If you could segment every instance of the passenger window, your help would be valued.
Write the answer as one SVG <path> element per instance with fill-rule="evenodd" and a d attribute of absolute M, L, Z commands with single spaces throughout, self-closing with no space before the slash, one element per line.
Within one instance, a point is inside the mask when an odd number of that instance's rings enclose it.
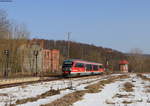
<path fill-rule="evenodd" d="M 86 69 L 87 71 L 91 71 L 92 69 L 92 65 L 90 64 L 86 64 Z"/>
<path fill-rule="evenodd" d="M 99 68 L 103 68 L 103 66 L 101 65 L 99 65 Z"/>
<path fill-rule="evenodd" d="M 93 65 L 93 69 L 94 71 L 98 71 L 98 66 L 97 65 Z"/>
<path fill-rule="evenodd" d="M 82 63 L 77 63 L 76 62 L 75 67 L 79 67 L 80 68 L 84 67 L 84 64 Z"/>

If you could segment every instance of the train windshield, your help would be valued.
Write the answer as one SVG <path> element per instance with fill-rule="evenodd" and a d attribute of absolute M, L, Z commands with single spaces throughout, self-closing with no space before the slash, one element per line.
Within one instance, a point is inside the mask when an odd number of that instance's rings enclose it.
<path fill-rule="evenodd" d="M 73 63 L 72 61 L 64 61 L 63 63 L 63 67 L 72 67 Z"/>

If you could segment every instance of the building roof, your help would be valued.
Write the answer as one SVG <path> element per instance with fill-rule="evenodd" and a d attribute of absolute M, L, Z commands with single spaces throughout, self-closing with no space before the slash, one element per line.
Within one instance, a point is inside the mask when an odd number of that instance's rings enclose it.
<path fill-rule="evenodd" d="M 128 64 L 130 63 L 126 60 L 123 60 L 119 61 L 119 64 Z"/>

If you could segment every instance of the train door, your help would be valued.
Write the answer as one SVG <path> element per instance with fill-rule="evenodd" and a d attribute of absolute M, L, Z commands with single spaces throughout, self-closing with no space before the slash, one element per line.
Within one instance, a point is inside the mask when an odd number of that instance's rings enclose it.
<path fill-rule="evenodd" d="M 98 71 L 99 69 L 98 65 L 93 65 L 93 71 Z"/>

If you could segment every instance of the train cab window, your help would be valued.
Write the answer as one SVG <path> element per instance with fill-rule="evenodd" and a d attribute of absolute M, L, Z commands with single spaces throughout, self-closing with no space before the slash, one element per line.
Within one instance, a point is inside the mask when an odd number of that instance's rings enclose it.
<path fill-rule="evenodd" d="M 86 64 L 86 69 L 87 71 L 91 71 L 92 69 L 92 65 L 90 64 Z"/>
<path fill-rule="evenodd" d="M 76 62 L 75 67 L 83 68 L 84 66 L 84 64 L 82 63 L 77 63 Z"/>
<path fill-rule="evenodd" d="M 97 65 L 93 65 L 93 69 L 94 71 L 98 71 L 98 66 Z"/>
<path fill-rule="evenodd" d="M 72 61 L 65 61 L 64 60 L 63 67 L 72 67 L 73 63 Z"/>

